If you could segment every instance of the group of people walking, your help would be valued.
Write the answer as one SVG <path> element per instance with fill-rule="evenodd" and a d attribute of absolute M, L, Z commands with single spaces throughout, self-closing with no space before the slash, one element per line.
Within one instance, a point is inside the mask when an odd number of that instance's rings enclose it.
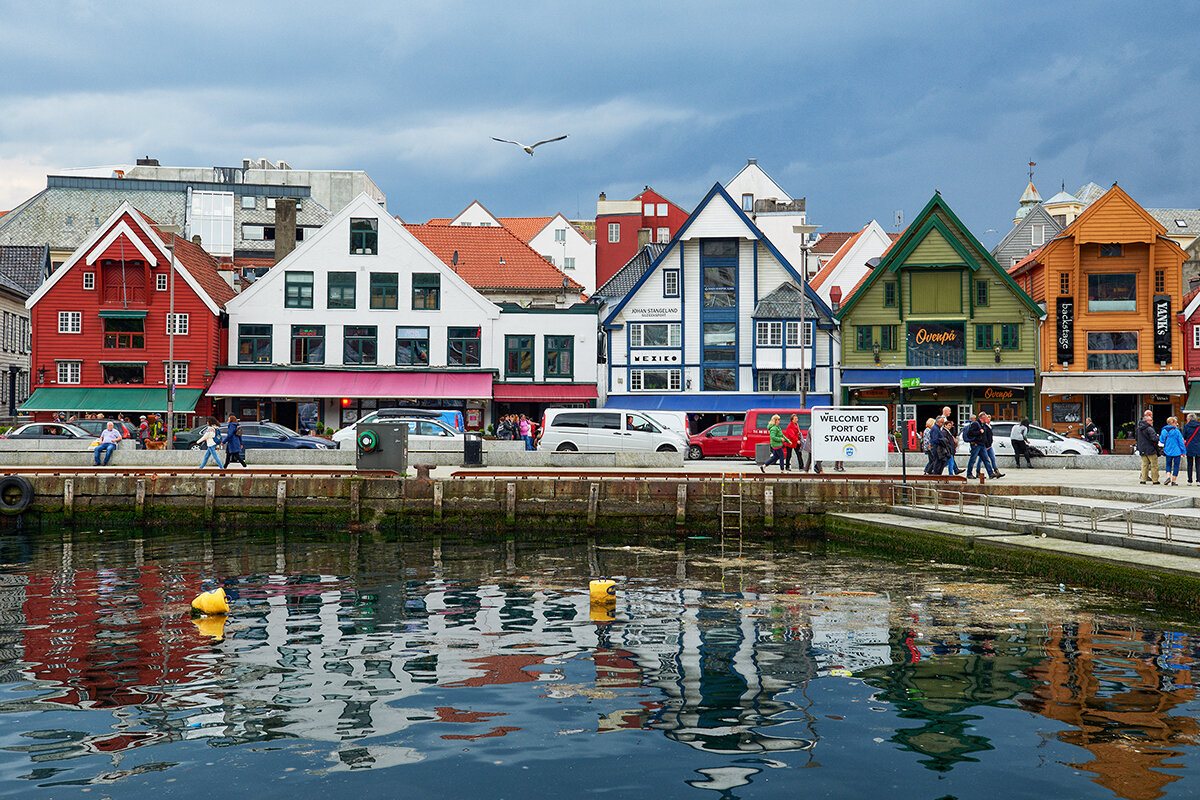
<path fill-rule="evenodd" d="M 1147 409 L 1136 427 L 1135 434 L 1137 451 L 1141 458 L 1140 484 L 1158 483 L 1160 474 L 1158 458 L 1161 453 L 1165 458 L 1165 478 L 1162 485 L 1178 485 L 1178 477 L 1182 460 L 1186 458 L 1187 484 L 1192 485 L 1194 472 L 1196 483 L 1200 483 L 1200 433 L 1200 424 L 1195 413 L 1187 413 L 1187 421 L 1181 429 L 1175 416 L 1168 417 L 1161 431 L 1155 429 L 1152 410 Z"/>
<path fill-rule="evenodd" d="M 785 428 L 780 426 L 781 416 L 775 413 L 771 418 L 768 427 L 769 440 L 771 455 L 764 464 L 760 465 L 760 470 L 764 472 L 768 466 L 778 463 L 782 472 L 793 471 L 791 466 L 793 454 L 797 456 L 797 470 L 806 472 L 810 470 L 819 475 L 823 470 L 822 461 L 813 461 L 809 431 L 799 429 L 799 415 L 792 413 L 789 424 Z M 843 462 L 837 461 L 834 466 L 835 471 L 844 471 Z"/>
<path fill-rule="evenodd" d="M 496 427 L 496 435 L 499 440 L 523 440 L 527 452 L 535 449 L 534 443 L 537 424 L 524 414 L 513 414 L 501 417 Z"/>
<path fill-rule="evenodd" d="M 227 427 L 223 435 L 218 420 L 210 417 L 207 424 L 198 441 L 206 450 L 199 469 L 204 469 L 211 458 L 215 466 L 226 469 L 235 461 L 246 467 L 245 452 L 239 421 L 236 416 L 230 414 L 227 421 Z M 220 445 L 225 445 L 226 453 L 225 461 L 222 466 L 218 449 Z"/>
<path fill-rule="evenodd" d="M 927 420 L 922 439 L 922 450 L 927 455 L 926 474 L 942 474 L 957 475 L 959 470 L 955 458 L 959 442 L 953 422 L 950 418 L 951 408 L 944 407 L 940 416 Z M 999 470 L 993 448 L 994 438 L 991 426 L 991 416 L 985 412 L 977 414 L 971 413 L 967 427 L 961 433 L 962 439 L 971 446 L 965 472 L 967 478 L 974 478 L 980 473 L 986 473 L 989 478 L 1005 477 Z M 1013 425 L 1011 436 L 1017 467 L 1020 467 L 1020 460 L 1023 455 L 1028 465 L 1032 466 L 1028 449 L 1026 445 L 1027 419 Z"/>

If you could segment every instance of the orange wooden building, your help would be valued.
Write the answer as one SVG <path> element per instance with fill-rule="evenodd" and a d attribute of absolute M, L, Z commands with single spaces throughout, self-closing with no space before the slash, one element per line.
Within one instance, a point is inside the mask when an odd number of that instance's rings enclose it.
<path fill-rule="evenodd" d="M 1115 184 L 1109 191 L 1085 209 L 1061 234 L 1008 270 L 1015 281 L 1048 310 L 1039 341 L 1040 371 L 1040 402 L 1034 422 L 1064 434 L 1077 435 L 1088 416 L 1100 427 L 1107 447 L 1117 441 L 1117 451 L 1130 447 L 1120 441 L 1132 438 L 1132 428 L 1145 408 L 1153 409 L 1157 428 L 1171 415 L 1179 415 L 1186 397 L 1183 342 L 1173 316 L 1182 310 L 1182 265 L 1187 256 L 1159 222 Z"/>

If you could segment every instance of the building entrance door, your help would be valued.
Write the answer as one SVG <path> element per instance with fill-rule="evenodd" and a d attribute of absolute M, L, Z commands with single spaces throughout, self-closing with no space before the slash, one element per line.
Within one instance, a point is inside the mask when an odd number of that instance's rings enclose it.
<path fill-rule="evenodd" d="M 294 402 L 274 402 L 274 416 L 272 421 L 289 428 L 297 430 L 297 404 Z"/>

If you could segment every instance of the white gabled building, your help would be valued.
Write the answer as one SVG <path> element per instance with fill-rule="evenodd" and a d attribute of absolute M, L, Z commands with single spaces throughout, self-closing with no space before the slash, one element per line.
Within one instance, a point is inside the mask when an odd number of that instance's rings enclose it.
<path fill-rule="evenodd" d="M 596 319 L 593 307 L 523 308 L 489 301 L 365 193 L 348 204 L 322 228 L 229 304 L 228 364 L 214 382 L 209 395 L 229 398 L 228 407 L 241 418 L 269 419 L 299 427 L 343 427 L 370 410 L 395 404 L 461 409 L 471 428 L 490 425 L 493 411 L 536 413 L 549 402 L 594 402 L 596 395 Z M 497 396 L 512 407 L 493 408 Z"/>
<path fill-rule="evenodd" d="M 606 335 L 606 406 L 635 409 L 684 411 L 694 414 L 738 413 L 757 407 L 793 407 L 800 403 L 803 385 L 808 406 L 832 404 L 835 390 L 835 366 L 839 358 L 836 329 L 831 310 L 809 286 L 802 297 L 800 274 L 719 184 L 715 185 L 666 247 L 647 268 L 631 261 L 627 268 L 643 270 L 628 293 L 607 300 L 601 318 Z"/>

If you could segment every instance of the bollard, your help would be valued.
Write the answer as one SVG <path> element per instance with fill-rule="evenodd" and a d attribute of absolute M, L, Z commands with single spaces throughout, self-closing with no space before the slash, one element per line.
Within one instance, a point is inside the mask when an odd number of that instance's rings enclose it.
<path fill-rule="evenodd" d="M 145 479 L 138 479 L 136 483 L 136 517 L 141 520 L 144 516 L 145 511 L 146 489 L 146 483 Z"/>
<path fill-rule="evenodd" d="M 599 484 L 594 482 L 589 485 L 588 516 L 587 521 L 588 527 L 595 527 L 598 513 L 598 506 Z"/>
<path fill-rule="evenodd" d="M 211 479 L 206 481 L 205 490 L 205 518 L 210 521 L 213 519 L 215 510 L 215 495 L 216 481 Z"/>
<path fill-rule="evenodd" d="M 286 480 L 280 480 L 277 485 L 276 509 L 275 514 L 276 522 L 282 523 L 285 519 L 286 506 L 287 484 Z"/>
<path fill-rule="evenodd" d="M 66 479 L 63 486 L 64 498 L 64 517 L 69 520 L 73 518 L 74 504 L 74 485 L 72 479 Z"/>
<path fill-rule="evenodd" d="M 433 497 L 434 513 L 435 519 L 440 523 L 443 519 L 443 494 L 444 490 L 443 481 L 438 480 L 433 483 Z"/>
<path fill-rule="evenodd" d="M 510 525 L 515 524 L 516 485 L 513 481 L 507 484 L 506 497 L 506 522 Z"/>
<path fill-rule="evenodd" d="M 351 519 L 356 523 L 361 520 L 361 490 L 362 484 L 360 480 L 352 479 L 350 486 Z"/>
<path fill-rule="evenodd" d="M 685 524 L 685 518 L 687 495 L 687 487 L 686 483 L 682 483 L 677 486 L 676 526 L 681 527 Z"/>
<path fill-rule="evenodd" d="M 773 487 L 766 487 L 764 490 L 764 527 L 768 530 L 773 530 L 774 522 L 774 492 Z"/>

